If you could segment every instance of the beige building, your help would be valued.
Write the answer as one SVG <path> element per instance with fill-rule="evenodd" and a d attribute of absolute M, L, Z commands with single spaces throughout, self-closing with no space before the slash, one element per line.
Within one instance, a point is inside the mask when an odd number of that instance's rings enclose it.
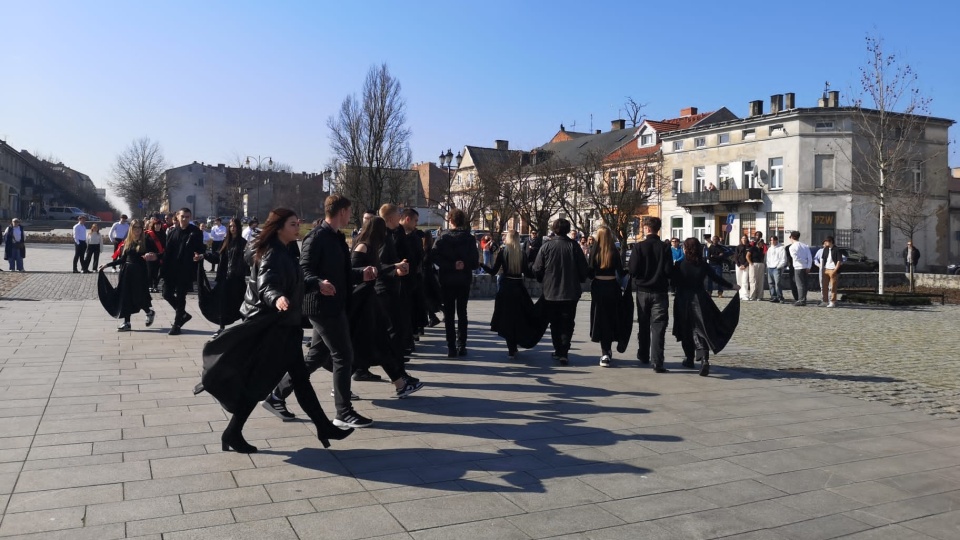
<path fill-rule="evenodd" d="M 663 134 L 664 177 L 671 185 L 662 202 L 663 234 L 682 238 L 710 234 L 725 237 L 725 243 L 736 244 L 739 235 L 760 230 L 766 237 L 800 231 L 802 241 L 816 246 L 827 236 L 834 236 L 838 245 L 851 247 L 877 259 L 879 219 L 875 200 L 852 189 L 857 177 L 866 170 L 860 150 L 864 139 L 858 127 L 863 120 L 856 109 L 839 106 L 839 93 L 831 92 L 815 107 L 796 107 L 794 94 L 771 96 L 771 110 L 764 114 L 762 101 L 751 102 L 749 116 Z M 910 142 L 916 152 L 903 172 L 928 189 L 927 220 L 913 242 L 923 254 L 920 264 L 921 271 L 946 266 L 949 252 L 947 133 L 952 120 L 925 117 L 924 128 Z M 884 236 L 885 263 L 896 267 L 906 240 L 901 233 L 888 226 Z"/>
<path fill-rule="evenodd" d="M 199 219 L 219 215 L 231 206 L 233 198 L 229 198 L 226 168 L 223 164 L 215 166 L 194 161 L 190 164 L 170 169 L 164 172 L 162 177 L 168 187 L 165 199 L 160 206 L 160 212 L 175 212 L 181 208 L 190 208 L 194 217 Z M 155 209 L 145 209 L 150 212 Z"/>

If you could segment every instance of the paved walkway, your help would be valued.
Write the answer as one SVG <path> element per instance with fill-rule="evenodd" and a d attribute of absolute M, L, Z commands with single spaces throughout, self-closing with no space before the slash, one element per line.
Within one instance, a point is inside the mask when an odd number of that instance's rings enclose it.
<path fill-rule="evenodd" d="M 96 300 L 0 301 L 0 388 L 5 398 L 0 405 L 0 537 L 85 539 L 292 538 L 479 538 L 826 539 L 957 539 L 960 533 L 960 422 L 953 420 L 812 387 L 835 378 L 883 386 L 900 377 L 882 373 L 840 376 L 830 373 L 831 362 L 816 360 L 822 338 L 779 338 L 780 356 L 752 351 L 787 328 L 823 327 L 836 336 L 846 326 L 876 324 L 874 312 L 783 307 L 762 303 L 745 305 L 742 330 L 731 350 L 717 357 L 715 373 L 706 379 L 681 368 L 659 376 L 622 358 L 609 370 L 596 366 L 596 346 L 586 340 L 586 305 L 582 305 L 571 367 L 555 367 L 543 345 L 507 362 L 501 342 L 484 329 L 493 302 L 472 301 L 470 357 L 448 361 L 439 329 L 429 329 L 410 368 L 428 387 L 408 400 L 394 400 L 388 383 L 356 383 L 357 407 L 377 423 L 324 451 L 308 423 L 284 423 L 258 408 L 244 433 L 262 451 L 251 456 L 220 452 L 219 437 L 228 417 L 210 396 L 190 394 L 199 374 L 199 350 L 214 326 L 195 318 L 178 338 L 164 334 L 173 313 L 157 298 L 158 328 L 144 330 L 142 316 L 133 318 L 135 333 L 118 334 Z M 843 349 L 853 364 L 872 369 L 895 363 L 904 348 L 862 350 L 853 346 Z M 916 333 L 956 313 L 937 309 L 902 314 Z M 778 365 L 824 370 L 813 378 L 781 378 Z M 328 375 L 318 371 L 313 380 L 326 410 L 332 410 Z M 768 363 L 764 370 L 722 368 L 750 356 Z M 891 333 L 884 327 L 847 331 L 854 340 Z M 667 366 L 676 367 L 680 348 L 670 342 Z M 71 273 L 35 277 L 48 282 L 75 277 Z"/>

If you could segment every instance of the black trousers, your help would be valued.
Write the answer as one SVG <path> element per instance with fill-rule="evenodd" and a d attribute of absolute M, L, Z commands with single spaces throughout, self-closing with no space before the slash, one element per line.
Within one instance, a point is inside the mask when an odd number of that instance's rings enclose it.
<path fill-rule="evenodd" d="M 564 357 L 568 356 L 575 325 L 576 310 L 578 304 L 578 300 L 563 301 L 544 301 L 551 332 L 552 343 L 556 354 L 560 357 Z"/>
<path fill-rule="evenodd" d="M 346 413 L 352 409 L 351 398 L 351 374 L 354 357 L 354 353 L 350 335 L 349 323 L 345 311 L 331 316 L 310 316 L 309 318 L 313 331 L 311 345 L 303 363 L 307 377 L 321 367 L 332 371 L 335 405 L 338 413 Z M 295 381 L 291 372 L 283 377 L 273 393 L 284 401 L 295 389 Z"/>
<path fill-rule="evenodd" d="M 466 346 L 468 324 L 467 313 L 467 305 L 469 297 L 470 284 L 463 285 L 442 285 L 441 289 L 446 337 L 448 347 Z"/>
<path fill-rule="evenodd" d="M 284 379 L 290 379 L 290 385 L 299 405 L 313 422 L 318 426 L 323 426 L 330 423 L 321 406 L 316 393 L 309 379 L 310 373 L 307 368 L 302 356 L 298 354 L 298 358 L 289 359 L 287 367 L 288 372 Z M 227 429 L 239 432 L 250 415 L 257 405 L 259 401 L 252 401 L 237 410 L 231 419 Z"/>
<path fill-rule="evenodd" d="M 101 244 L 88 244 L 85 253 L 83 267 L 85 269 L 96 269 L 99 265 L 99 258 L 101 251 Z"/>
<path fill-rule="evenodd" d="M 644 363 L 652 362 L 654 367 L 662 367 L 664 362 L 664 342 L 669 316 L 669 298 L 666 292 L 650 293 L 652 292 L 637 291 L 636 296 L 638 324 L 639 328 L 638 337 L 638 348 L 637 359 Z"/>
<path fill-rule="evenodd" d="M 709 359 L 709 345 L 705 336 L 702 330 L 695 327 L 692 331 L 682 337 L 681 344 L 684 354 L 686 360 L 693 360 L 700 361 Z"/>
<path fill-rule="evenodd" d="M 221 248 L 223 244 L 223 241 L 212 241 L 211 251 L 219 254 Z M 215 271 L 217 267 L 217 263 L 211 261 L 211 271 Z M 203 264 L 202 260 L 199 264 Z"/>
<path fill-rule="evenodd" d="M 794 269 L 794 276 L 795 286 L 797 291 L 795 297 L 797 301 L 806 302 L 807 290 L 807 281 L 808 269 Z"/>
<path fill-rule="evenodd" d="M 412 335 L 410 329 L 410 320 L 409 313 L 402 301 L 402 293 L 397 290 L 389 290 L 385 291 L 377 291 L 376 294 L 389 320 L 389 322 L 387 330 L 394 348 L 401 353 L 410 348 L 408 341 L 412 342 Z"/>
<path fill-rule="evenodd" d="M 176 315 L 174 325 L 181 325 L 185 314 L 186 296 L 192 284 L 192 280 L 188 279 L 184 279 L 177 275 L 177 279 L 170 276 L 165 276 L 164 281 L 162 296 L 171 306 L 175 311 Z"/>
<path fill-rule="evenodd" d="M 88 268 L 86 261 L 85 255 L 87 247 L 87 241 L 81 241 L 76 243 L 75 248 L 75 254 L 73 260 L 73 271 L 77 273 L 77 263 L 80 262 L 82 270 L 86 271 Z"/>

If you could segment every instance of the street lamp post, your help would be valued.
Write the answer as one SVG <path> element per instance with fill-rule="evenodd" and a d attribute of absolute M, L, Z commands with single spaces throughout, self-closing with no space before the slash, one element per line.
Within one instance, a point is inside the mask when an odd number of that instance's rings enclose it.
<path fill-rule="evenodd" d="M 272 156 L 265 156 L 261 157 L 259 155 L 255 157 L 251 156 L 246 156 L 245 163 L 246 168 L 252 170 L 251 159 L 255 160 L 257 175 L 257 191 L 255 211 L 256 215 L 260 213 L 260 205 L 259 207 L 260 200 L 259 195 L 262 182 L 261 177 L 262 165 L 264 160 L 267 160 L 268 170 L 272 170 L 273 164 Z"/>
<path fill-rule="evenodd" d="M 441 152 L 439 159 L 439 166 L 446 169 L 448 173 L 448 180 L 446 194 L 446 205 L 445 212 L 449 212 L 452 207 L 452 171 L 459 168 L 463 158 L 459 150 L 455 157 L 456 163 L 455 167 L 451 163 L 455 158 L 450 148 L 445 152 Z M 448 229 L 450 224 L 447 221 L 445 215 L 445 224 Z"/>

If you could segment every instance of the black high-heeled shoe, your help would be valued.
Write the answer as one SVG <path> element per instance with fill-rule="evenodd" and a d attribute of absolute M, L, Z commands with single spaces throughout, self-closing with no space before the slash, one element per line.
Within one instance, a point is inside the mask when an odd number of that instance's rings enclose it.
<path fill-rule="evenodd" d="M 354 428 L 344 429 L 337 428 L 333 423 L 329 423 L 322 426 L 317 425 L 318 438 L 324 448 L 330 448 L 330 440 L 342 440 L 346 438 L 354 432 Z"/>
<path fill-rule="evenodd" d="M 246 442 L 242 435 L 242 434 L 229 431 L 224 431 L 221 438 L 222 444 L 222 451 L 227 452 L 232 450 L 238 453 L 246 454 L 255 453 L 259 450 L 254 446 Z"/>

